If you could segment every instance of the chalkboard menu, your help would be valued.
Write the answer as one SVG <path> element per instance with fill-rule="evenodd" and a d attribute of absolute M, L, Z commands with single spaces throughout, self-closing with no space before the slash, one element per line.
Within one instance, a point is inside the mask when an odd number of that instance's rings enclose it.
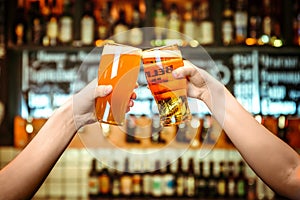
<path fill-rule="evenodd" d="M 22 78 L 22 87 L 23 99 L 22 112 L 23 117 L 30 115 L 36 117 L 49 117 L 55 109 L 63 103 L 75 92 L 81 89 L 89 82 L 96 78 L 100 57 L 100 53 L 96 55 L 95 52 L 89 53 L 82 51 L 67 52 L 47 51 L 23 51 L 22 65 L 23 69 Z"/>
<path fill-rule="evenodd" d="M 294 114 L 298 114 L 299 116 L 300 110 L 300 104 L 299 106 L 300 98 L 300 54 L 294 53 L 287 55 L 276 54 L 268 53 L 261 53 L 259 56 L 259 61 L 260 77 L 259 75 L 260 82 L 261 110 L 262 114 L 267 115 Z"/>
<path fill-rule="evenodd" d="M 189 50 L 183 49 L 183 56 L 196 65 L 203 68 L 223 83 L 246 109 L 253 114 L 260 113 L 264 115 L 295 114 L 299 115 L 300 111 L 300 77 L 299 54 L 295 53 L 289 53 L 287 54 L 260 52 L 256 50 L 242 51 L 243 52 L 233 51 L 221 52 L 206 54 L 204 56 Z M 100 48 L 90 52 L 78 50 L 64 52 L 52 51 L 23 51 L 23 71 L 22 90 L 25 102 L 22 107 L 25 113 L 29 114 L 35 117 L 47 117 L 71 95 L 82 88 L 89 82 L 96 78 L 102 49 Z M 136 91 L 138 97 L 130 113 L 138 115 L 144 114 L 149 115 L 157 113 L 156 106 L 151 93 L 148 88 L 142 66 L 138 79 L 139 87 Z M 200 104 L 200 109 L 195 111 L 205 113 L 209 112 L 206 107 Z M 194 104 L 193 100 L 189 100 L 189 103 Z"/>

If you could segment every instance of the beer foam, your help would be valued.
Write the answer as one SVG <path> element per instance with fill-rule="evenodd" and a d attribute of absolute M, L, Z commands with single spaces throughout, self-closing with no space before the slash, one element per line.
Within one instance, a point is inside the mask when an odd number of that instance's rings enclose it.
<path fill-rule="evenodd" d="M 113 54 L 126 54 L 141 55 L 142 51 L 141 49 L 135 47 L 129 46 L 118 44 L 108 44 L 104 46 L 103 50 L 102 55 Z"/>
<path fill-rule="evenodd" d="M 163 50 L 156 49 L 152 50 L 147 50 L 142 52 L 142 57 L 145 58 L 151 58 L 160 56 L 161 57 L 180 57 L 180 58 L 182 57 L 181 52 L 180 50 Z"/>

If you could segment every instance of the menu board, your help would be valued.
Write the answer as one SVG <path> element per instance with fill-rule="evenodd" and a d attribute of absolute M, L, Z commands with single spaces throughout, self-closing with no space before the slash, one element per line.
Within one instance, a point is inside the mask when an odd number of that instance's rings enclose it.
<path fill-rule="evenodd" d="M 29 115 L 36 117 L 49 117 L 55 109 L 61 105 L 75 92 L 81 89 L 96 77 L 100 58 L 99 54 L 95 55 L 92 53 L 89 54 L 83 51 L 65 52 L 49 51 L 24 51 L 22 60 L 23 64 L 22 77 L 22 92 L 23 96 L 22 113 L 23 118 Z"/>
<path fill-rule="evenodd" d="M 259 75 L 260 84 L 261 110 L 263 115 L 297 114 L 299 115 L 300 111 L 300 104 L 299 106 L 300 98 L 300 55 L 295 53 L 287 55 L 266 53 L 261 53 L 259 56 L 259 61 L 260 77 Z"/>
<path fill-rule="evenodd" d="M 297 53 L 285 55 L 278 53 L 260 53 L 255 50 L 244 51 L 242 52 L 234 51 L 210 53 L 195 53 L 183 50 L 183 57 L 189 60 L 197 66 L 204 69 L 226 86 L 243 106 L 247 110 L 253 114 L 260 113 L 264 115 L 295 114 L 300 114 L 300 107 L 299 103 L 300 99 L 300 73 L 299 56 Z M 23 57 L 22 90 L 24 99 L 22 108 L 24 112 L 21 116 L 47 117 L 68 98 L 75 92 L 81 89 L 88 83 L 97 77 L 97 73 L 99 62 L 101 58 L 101 48 L 89 52 L 77 50 L 64 52 L 52 51 L 23 51 Z M 138 79 L 139 87 L 135 90 L 137 94 L 137 99 L 135 105 L 130 112 L 131 114 L 140 115 L 144 114 L 151 115 L 158 112 L 150 90 L 147 88 L 147 84 L 142 66 Z M 193 114 L 210 112 L 201 101 L 189 99 L 190 107 L 196 108 L 191 110 Z"/>

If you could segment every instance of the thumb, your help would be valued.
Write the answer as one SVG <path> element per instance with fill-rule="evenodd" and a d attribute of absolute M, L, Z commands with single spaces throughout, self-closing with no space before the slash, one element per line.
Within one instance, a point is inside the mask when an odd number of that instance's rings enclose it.
<path fill-rule="evenodd" d="M 95 92 L 95 97 L 104 97 L 111 93 L 112 91 L 112 86 L 110 85 L 99 85 L 101 86 L 97 86 Z"/>
<path fill-rule="evenodd" d="M 194 65 L 190 62 L 186 60 L 184 60 L 184 66 L 182 67 L 180 67 L 174 70 L 172 73 L 175 78 L 181 78 L 190 77 L 194 75 L 195 71 L 195 65 Z"/>

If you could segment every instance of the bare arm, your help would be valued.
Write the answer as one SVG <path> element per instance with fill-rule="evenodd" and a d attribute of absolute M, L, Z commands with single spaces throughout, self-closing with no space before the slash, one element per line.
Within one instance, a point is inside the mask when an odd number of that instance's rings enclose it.
<path fill-rule="evenodd" d="M 54 113 L 47 121 L 40 131 L 19 155 L 4 168 L 0 172 L 0 199 L 6 200 L 15 199 L 30 199 L 39 188 L 57 161 L 72 139 L 80 126 L 96 121 L 93 110 L 94 110 L 94 101 L 95 97 L 103 97 L 110 93 L 112 89 L 111 86 L 104 87 L 102 86 L 96 87 L 96 85 L 90 84 L 80 92 L 75 95 L 57 110 Z M 73 113 L 76 107 L 77 113 Z M 131 106 L 132 102 L 128 104 Z"/>
<path fill-rule="evenodd" d="M 300 199 L 300 156 L 290 147 L 265 128 L 254 119 L 251 114 L 247 112 L 224 86 L 203 70 L 196 67 L 189 62 L 185 62 L 185 66 L 177 69 L 174 73 L 174 77 L 185 77 L 189 80 L 188 89 L 188 95 L 191 97 L 197 98 L 204 101 L 214 116 L 223 128 L 243 157 L 252 169 L 273 189 L 277 192 L 291 199 Z"/>

